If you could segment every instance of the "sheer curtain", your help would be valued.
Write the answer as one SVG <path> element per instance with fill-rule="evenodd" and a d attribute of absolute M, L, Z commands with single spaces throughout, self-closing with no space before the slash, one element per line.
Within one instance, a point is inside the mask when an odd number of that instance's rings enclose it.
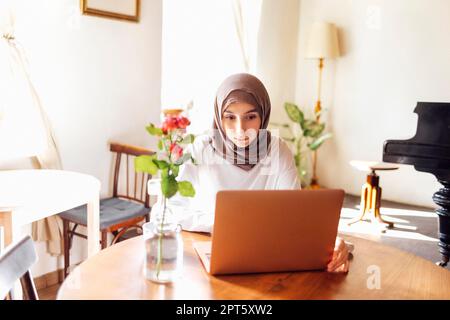
<path fill-rule="evenodd" d="M 258 34 L 261 17 L 262 0 L 232 0 L 234 21 L 237 35 L 241 49 L 242 61 L 243 61 L 246 72 L 253 73 L 257 73 L 257 58 Z"/>
<path fill-rule="evenodd" d="M 25 51 L 18 41 L 14 38 L 14 19 L 12 14 L 0 16 L 0 160 L 8 160 L 28 157 L 32 157 L 37 167 L 43 169 L 61 169 L 62 167 L 55 137 L 43 106 L 29 75 Z M 61 224 L 57 216 L 52 216 L 32 224 L 32 235 L 35 241 L 47 241 L 47 251 L 53 255 L 60 255 L 62 251 Z"/>
<path fill-rule="evenodd" d="M 248 72 L 255 73 L 256 59 L 257 37 L 262 0 L 193 0 L 189 1 L 179 0 L 163 0 L 162 68 L 162 108 L 179 107 L 184 107 L 192 101 L 193 106 L 188 115 L 193 119 L 191 130 L 197 134 L 211 128 L 213 116 L 213 104 L 216 91 L 221 82 L 230 74 L 240 72 Z"/>

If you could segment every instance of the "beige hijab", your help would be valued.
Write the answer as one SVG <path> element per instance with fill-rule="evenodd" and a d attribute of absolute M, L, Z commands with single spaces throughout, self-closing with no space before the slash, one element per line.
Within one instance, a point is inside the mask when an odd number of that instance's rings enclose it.
<path fill-rule="evenodd" d="M 270 99 L 267 91 L 262 82 L 253 75 L 245 73 L 239 73 L 227 77 L 218 88 L 214 105 L 215 110 L 215 114 L 213 126 L 213 134 L 211 138 L 211 144 L 215 152 L 231 163 L 247 171 L 251 169 L 262 159 L 269 153 L 271 137 L 270 133 L 267 129 L 269 122 L 271 108 Z M 261 126 L 256 137 L 249 146 L 242 148 L 235 145 L 226 135 L 222 125 L 222 116 L 227 107 L 233 103 L 237 102 L 250 104 L 256 107 L 261 118 Z"/>

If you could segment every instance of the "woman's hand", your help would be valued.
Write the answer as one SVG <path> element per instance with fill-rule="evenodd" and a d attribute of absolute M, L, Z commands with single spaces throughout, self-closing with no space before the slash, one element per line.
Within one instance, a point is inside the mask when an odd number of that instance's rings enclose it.
<path fill-rule="evenodd" d="M 337 237 L 336 239 L 335 246 L 332 259 L 327 266 L 327 271 L 330 272 L 348 272 L 349 268 L 349 263 L 348 259 L 349 255 L 349 251 L 346 244 L 345 243 L 341 238 Z"/>

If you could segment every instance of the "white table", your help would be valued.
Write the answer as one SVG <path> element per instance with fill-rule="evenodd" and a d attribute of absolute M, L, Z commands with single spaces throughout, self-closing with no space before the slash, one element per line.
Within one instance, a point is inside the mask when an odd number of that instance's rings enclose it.
<path fill-rule="evenodd" d="M 100 181 L 92 176 L 74 172 L 58 170 L 6 170 L 0 172 L 0 227 L 3 227 L 4 241 L 5 246 L 21 238 L 21 226 L 53 215 L 87 203 L 88 255 L 90 257 L 99 251 L 99 203 Z"/>

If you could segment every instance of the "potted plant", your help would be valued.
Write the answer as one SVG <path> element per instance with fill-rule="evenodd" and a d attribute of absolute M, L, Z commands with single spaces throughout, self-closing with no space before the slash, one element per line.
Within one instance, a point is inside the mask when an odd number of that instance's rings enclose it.
<path fill-rule="evenodd" d="M 315 153 L 320 146 L 328 139 L 332 137 L 332 133 L 325 133 L 325 124 L 318 121 L 318 117 L 317 113 L 315 119 L 307 119 L 302 111 L 296 104 L 290 103 L 285 103 L 284 108 L 291 122 L 292 123 L 272 123 L 272 125 L 287 129 L 290 135 L 281 137 L 291 145 L 294 155 L 295 162 L 298 172 L 302 187 L 307 187 L 311 184 L 308 178 L 308 164 L 307 157 L 311 152 Z M 313 161 L 313 178 L 312 185 L 314 182 L 316 167 L 316 161 Z"/>

